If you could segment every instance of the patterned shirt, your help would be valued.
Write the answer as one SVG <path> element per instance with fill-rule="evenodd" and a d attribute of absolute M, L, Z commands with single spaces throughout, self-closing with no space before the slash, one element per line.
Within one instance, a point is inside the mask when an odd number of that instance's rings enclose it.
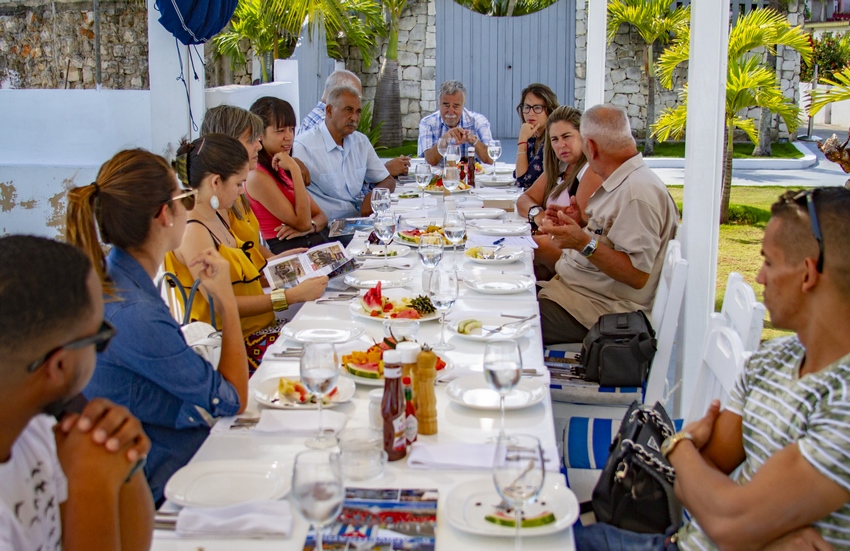
<path fill-rule="evenodd" d="M 850 467 L 847 457 L 850 446 L 850 395 L 847 383 L 850 378 L 850 354 L 823 369 L 800 378 L 798 374 L 805 350 L 796 336 L 775 339 L 766 344 L 749 361 L 731 394 L 727 409 L 743 417 L 743 444 L 746 458 L 742 466 L 731 475 L 737 484 L 746 484 L 769 457 L 791 444 L 796 443 L 802 456 L 820 473 L 846 490 L 850 492 Z M 840 509 L 814 523 L 814 527 L 827 542 L 837 549 L 850 549 L 850 504 L 845 503 Z M 679 531 L 681 549 L 716 549 L 693 521 Z"/>
<path fill-rule="evenodd" d="M 317 105 L 304 118 L 298 130 L 297 134 L 301 134 L 306 132 L 312 128 L 325 120 L 326 112 L 325 110 L 326 104 L 320 100 Z"/>
<path fill-rule="evenodd" d="M 423 118 L 420 122 L 419 128 L 418 149 L 417 156 L 422 157 L 425 151 L 433 146 L 441 136 L 451 129 L 443 121 L 439 111 Z M 474 132 L 480 140 L 486 144 L 492 140 L 492 136 L 489 121 L 484 115 L 476 113 L 464 108 L 459 126 L 465 130 L 470 130 Z"/>
<path fill-rule="evenodd" d="M 517 180 L 517 185 L 526 191 L 537 179 L 543 172 L 543 158 L 545 147 L 541 147 L 537 150 L 537 138 L 533 136 L 528 139 L 526 146 L 526 154 L 528 163 L 528 167 L 526 171 L 521 177 L 517 178 L 515 169 L 512 176 Z"/>

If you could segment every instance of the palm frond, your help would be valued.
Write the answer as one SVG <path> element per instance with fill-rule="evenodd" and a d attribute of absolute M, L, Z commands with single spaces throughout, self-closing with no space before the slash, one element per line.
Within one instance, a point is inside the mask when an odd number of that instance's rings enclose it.
<path fill-rule="evenodd" d="M 748 118 L 742 117 L 735 115 L 730 122 L 737 128 L 745 132 L 749 138 L 754 144 L 758 144 L 759 138 L 758 131 L 753 120 Z"/>
<path fill-rule="evenodd" d="M 804 59 L 810 59 L 811 53 L 811 46 L 806 35 L 800 27 L 792 27 L 788 21 L 786 16 L 768 8 L 753 10 L 740 16 L 737 23 L 730 32 L 728 50 L 730 59 L 737 58 L 762 47 L 775 54 L 775 45 L 782 45 L 790 47 L 799 52 Z"/>
<path fill-rule="evenodd" d="M 838 73 L 834 73 L 835 80 L 827 79 L 820 79 L 822 83 L 833 87 L 830 89 L 823 89 L 819 88 L 811 90 L 810 96 L 811 100 L 808 110 L 809 116 L 813 116 L 828 104 L 839 101 L 850 99 L 850 65 Z"/>
<path fill-rule="evenodd" d="M 667 108 L 663 110 L 656 123 L 651 125 L 652 135 L 661 142 L 667 141 L 669 139 L 679 140 L 684 139 L 687 116 L 687 98 L 688 94 L 687 85 L 679 90 L 679 97 L 678 106 L 671 108 Z"/>
<path fill-rule="evenodd" d="M 672 0 L 613 0 L 608 3 L 608 15 L 606 32 L 608 43 L 612 42 L 621 24 L 625 23 L 633 26 L 638 32 L 646 44 L 652 44 L 658 41 L 665 43 L 669 40 L 670 33 L 675 31 L 682 25 L 690 21 L 689 8 L 679 8 L 671 10 Z"/>
<path fill-rule="evenodd" d="M 672 89 L 673 85 L 673 73 L 678 66 L 689 59 L 690 49 L 690 30 L 688 26 L 684 26 L 679 28 L 674 42 L 662 54 L 659 58 L 656 64 L 656 73 L 662 86 L 668 89 Z"/>

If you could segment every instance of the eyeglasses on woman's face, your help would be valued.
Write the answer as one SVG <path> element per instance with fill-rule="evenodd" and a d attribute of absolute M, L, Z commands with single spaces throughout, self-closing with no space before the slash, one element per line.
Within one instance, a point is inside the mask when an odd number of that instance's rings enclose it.
<path fill-rule="evenodd" d="M 537 114 L 541 114 L 545 110 L 546 106 L 538 104 L 536 105 L 522 104 L 522 112 L 527 114 L 532 111 Z"/>
<path fill-rule="evenodd" d="M 196 197 L 198 193 L 197 188 L 192 190 L 182 190 L 182 192 L 176 196 L 171 198 L 169 202 L 173 201 L 180 200 L 187 211 L 191 211 L 195 205 Z"/>

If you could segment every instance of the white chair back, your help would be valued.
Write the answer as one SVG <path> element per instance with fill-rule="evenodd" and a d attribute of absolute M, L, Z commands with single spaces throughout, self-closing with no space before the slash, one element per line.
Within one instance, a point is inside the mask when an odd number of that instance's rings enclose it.
<path fill-rule="evenodd" d="M 689 412 L 685 420 L 686 424 L 703 417 L 712 399 L 720 399 L 724 405 L 742 370 L 745 362 L 750 355 L 744 351 L 742 342 L 737 332 L 731 328 L 722 326 L 712 328 L 708 333 L 701 363 L 695 387 L 696 391 L 691 398 Z"/>
<path fill-rule="evenodd" d="M 671 361 L 688 271 L 688 262 L 682 258 L 680 242 L 671 239 L 668 244 L 651 314 L 651 320 L 656 330 L 657 348 L 647 382 L 644 403 L 651 404 L 663 400 L 665 392 L 665 384 Z"/>
<path fill-rule="evenodd" d="M 731 272 L 728 277 L 723 304 L 720 314 L 712 314 L 713 318 L 720 316 L 719 321 L 738 332 L 745 351 L 753 352 L 759 348 L 766 310 L 764 305 L 757 301 L 754 291 L 751 286 L 744 281 L 741 273 Z"/>

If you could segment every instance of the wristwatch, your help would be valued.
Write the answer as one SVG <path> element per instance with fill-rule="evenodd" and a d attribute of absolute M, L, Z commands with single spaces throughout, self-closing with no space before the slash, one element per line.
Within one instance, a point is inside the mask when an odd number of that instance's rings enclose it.
<path fill-rule="evenodd" d="M 695 441 L 692 434 L 686 431 L 680 431 L 665 439 L 662 443 L 660 450 L 663 455 L 666 459 L 680 441 L 685 440 Z"/>
<path fill-rule="evenodd" d="M 534 229 L 538 226 L 535 221 L 535 217 L 539 214 L 544 211 L 543 207 L 537 205 L 533 205 L 535 206 L 530 207 L 527 214 L 527 219 Z"/>
<path fill-rule="evenodd" d="M 580 252 L 580 254 L 587 258 L 591 257 L 595 252 L 597 248 L 598 244 L 598 240 L 594 237 Z"/>
<path fill-rule="evenodd" d="M 474 146 L 478 143 L 479 139 L 477 135 L 475 134 L 473 134 L 473 136 L 475 139 L 475 141 L 470 144 Z"/>

